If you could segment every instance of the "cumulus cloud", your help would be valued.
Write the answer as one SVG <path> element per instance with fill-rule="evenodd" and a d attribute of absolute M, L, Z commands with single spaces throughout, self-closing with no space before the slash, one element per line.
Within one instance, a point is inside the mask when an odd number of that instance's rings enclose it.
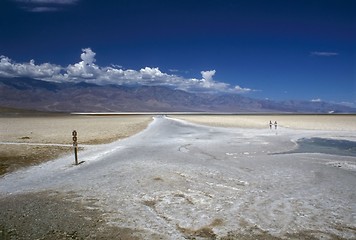
<path fill-rule="evenodd" d="M 39 65 L 36 65 L 34 60 L 30 60 L 30 62 L 26 63 L 22 63 L 22 64 L 14 62 L 10 59 L 9 58 L 2 55 L 1 57 L 0 55 L 0 76 L 13 77 L 28 77 L 42 79 L 46 80 L 58 75 L 59 75 L 62 68 L 60 66 L 48 63 L 44 63 Z"/>
<path fill-rule="evenodd" d="M 82 53 L 83 52 L 80 56 L 81 56 L 81 58 L 85 64 L 91 64 L 95 62 L 96 61 L 95 57 L 96 53 L 94 52 L 89 48 L 84 48 L 86 49 L 82 49 Z"/>
<path fill-rule="evenodd" d="M 241 93 L 245 93 L 253 91 L 251 88 L 243 88 L 238 85 L 236 85 L 234 89 L 236 92 Z"/>
<path fill-rule="evenodd" d="M 312 56 L 327 57 L 337 56 L 340 54 L 336 52 L 321 52 L 315 51 L 310 53 Z"/>
<path fill-rule="evenodd" d="M 166 75 L 162 73 L 159 69 L 160 68 L 155 68 L 145 67 L 145 68 L 140 70 L 140 73 L 143 79 L 155 79 L 159 78 L 163 76 L 165 76 Z M 168 76 L 167 74 L 166 76 Z"/>
<path fill-rule="evenodd" d="M 249 88 L 243 88 L 238 85 L 237 85 L 234 87 L 233 87 L 229 84 L 223 82 L 215 81 L 212 77 L 216 74 L 216 70 L 210 70 L 208 71 L 201 71 L 202 78 L 199 83 L 200 87 L 203 89 L 214 89 L 221 92 L 229 92 L 242 93 L 246 93 L 254 90 L 251 89 Z"/>
<path fill-rule="evenodd" d="M 213 76 L 215 75 L 216 71 L 217 70 L 212 70 L 208 71 L 201 71 L 202 76 L 205 81 L 209 82 L 213 81 Z"/>
<path fill-rule="evenodd" d="M 96 60 L 95 58 L 96 54 L 91 48 L 83 48 L 80 57 L 81 61 L 74 64 L 70 64 L 65 67 L 49 63 L 36 64 L 34 60 L 23 63 L 17 63 L 5 56 L 0 56 L 0 76 L 11 77 L 29 77 L 46 81 L 67 82 L 86 82 L 101 85 L 111 84 L 118 85 L 143 85 L 166 86 L 182 90 L 194 92 L 215 92 L 238 93 L 246 93 L 254 90 L 248 88 L 243 88 L 237 85 L 232 87 L 230 84 L 214 80 L 213 77 L 217 70 L 201 71 L 202 79 L 192 78 L 185 78 L 177 75 L 164 73 L 157 67 L 145 67 L 139 70 L 125 69 L 117 65 L 113 65 L 106 67 L 101 67 L 95 64 Z"/>
<path fill-rule="evenodd" d="M 319 98 L 314 98 L 316 99 L 312 99 L 311 102 L 321 102 L 323 101 Z"/>
<path fill-rule="evenodd" d="M 217 89 L 215 90 L 223 91 L 229 88 L 229 84 L 224 83 L 215 81 L 213 79 L 214 74 L 215 76 L 216 70 L 210 70 L 208 71 L 201 71 L 202 78 L 199 82 L 199 86 L 203 88 L 204 89 Z"/>

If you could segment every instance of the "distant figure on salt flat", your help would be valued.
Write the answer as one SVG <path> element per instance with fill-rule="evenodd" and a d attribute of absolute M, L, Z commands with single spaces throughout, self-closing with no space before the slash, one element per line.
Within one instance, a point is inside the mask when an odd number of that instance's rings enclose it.
<path fill-rule="evenodd" d="M 277 129 L 277 121 L 274 122 L 275 129 Z"/>
<path fill-rule="evenodd" d="M 270 129 L 272 129 L 272 121 L 269 122 Z"/>

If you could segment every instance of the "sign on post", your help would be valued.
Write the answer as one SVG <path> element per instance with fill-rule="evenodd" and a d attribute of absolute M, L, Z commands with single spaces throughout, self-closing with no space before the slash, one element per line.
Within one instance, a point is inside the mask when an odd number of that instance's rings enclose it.
<path fill-rule="evenodd" d="M 77 135 L 77 131 L 75 130 L 73 130 L 72 134 L 73 144 L 75 159 L 75 165 L 76 165 L 80 164 L 78 162 L 78 150 Z"/>

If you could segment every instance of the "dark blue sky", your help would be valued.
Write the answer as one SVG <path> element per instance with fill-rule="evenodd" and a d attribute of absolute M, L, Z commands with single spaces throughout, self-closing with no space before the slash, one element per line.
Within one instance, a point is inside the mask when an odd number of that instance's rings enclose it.
<path fill-rule="evenodd" d="M 356 104 L 356 1 L 350 0 L 172 0 L 118 0 L 114 1 L 80 0 L 0 0 L 0 54 L 10 59 L 13 66 L 28 63 L 33 58 L 36 64 L 51 63 L 65 68 L 81 61 L 82 49 L 89 48 L 94 52 L 96 61 L 83 62 L 93 65 L 91 70 L 115 65 L 115 69 L 140 71 L 146 67 L 159 69 L 160 73 L 168 75 L 169 83 L 161 76 L 151 78 L 151 84 L 157 80 L 158 84 L 183 85 L 171 82 L 187 79 L 194 82 L 206 78 L 206 83 L 218 83 L 209 85 L 199 82 L 200 86 L 215 88 L 220 82 L 230 85 L 219 89 L 230 90 L 238 85 L 247 96 L 280 100 L 285 99 L 321 100 Z M 209 76 L 202 77 L 201 71 L 212 71 Z M 93 76 L 103 76 L 97 71 Z M 120 77 L 119 83 L 126 82 Z"/>

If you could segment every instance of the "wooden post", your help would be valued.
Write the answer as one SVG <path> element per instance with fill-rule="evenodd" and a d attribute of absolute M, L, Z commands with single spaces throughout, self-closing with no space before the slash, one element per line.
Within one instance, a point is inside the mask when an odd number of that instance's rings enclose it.
<path fill-rule="evenodd" d="M 75 161 L 75 165 L 76 165 L 80 164 L 78 162 L 78 149 L 77 136 L 77 132 L 75 129 L 72 133 L 73 145 L 74 149 Z"/>

